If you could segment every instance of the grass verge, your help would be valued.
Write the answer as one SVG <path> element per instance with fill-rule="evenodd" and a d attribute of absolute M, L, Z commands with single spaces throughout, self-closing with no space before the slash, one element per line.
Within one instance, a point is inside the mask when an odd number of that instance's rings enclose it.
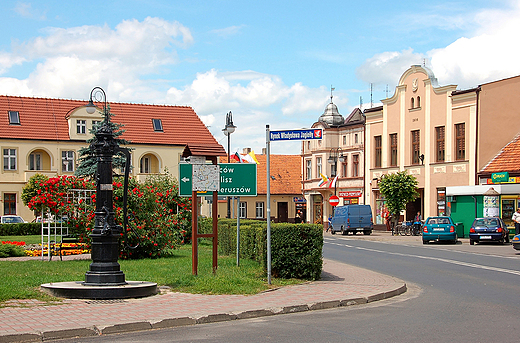
<path fill-rule="evenodd" d="M 254 294 L 272 288 L 305 282 L 297 279 L 272 279 L 272 285 L 267 285 L 267 280 L 261 265 L 254 261 L 241 259 L 239 268 L 236 264 L 236 256 L 219 256 L 217 274 L 212 273 L 212 257 L 211 246 L 203 242 L 199 246 L 199 261 L 198 276 L 192 276 L 191 246 L 184 246 L 175 251 L 175 255 L 167 258 L 136 260 L 120 260 L 121 269 L 125 274 L 126 280 L 155 282 L 160 286 L 170 286 L 175 291 L 190 293 L 217 294 Z M 54 260 L 50 262 L 38 260 L 22 261 L 13 261 L 1 260 L 0 265 L 0 274 L 2 278 L 0 285 L 0 307 L 4 301 L 12 299 L 36 299 L 44 301 L 55 301 L 57 300 L 40 292 L 39 287 L 42 283 L 84 280 L 85 272 L 88 271 L 91 260 L 82 260 L 64 261 Z"/>

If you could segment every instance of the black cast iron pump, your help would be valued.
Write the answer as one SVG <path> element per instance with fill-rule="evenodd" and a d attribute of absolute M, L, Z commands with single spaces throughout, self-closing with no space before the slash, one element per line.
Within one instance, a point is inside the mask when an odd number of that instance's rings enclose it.
<path fill-rule="evenodd" d="M 92 95 L 102 93 L 104 101 L 104 120 L 99 126 L 95 134 L 96 139 L 89 148 L 94 152 L 97 161 L 96 184 L 96 203 L 94 228 L 90 236 L 92 241 L 90 270 L 86 272 L 84 285 L 91 286 L 122 285 L 126 284 L 124 273 L 120 269 L 118 261 L 119 253 L 119 241 L 122 235 L 126 235 L 127 220 L 126 207 L 130 161 L 130 153 L 128 149 L 119 147 L 115 139 L 108 111 L 105 92 L 101 87 L 95 87 L 91 92 L 87 112 L 93 114 L 96 108 L 93 102 Z M 113 171 L 112 166 L 113 156 L 120 152 L 126 156 L 123 203 L 124 213 L 124 220 L 123 227 L 115 224 L 113 206 Z"/>

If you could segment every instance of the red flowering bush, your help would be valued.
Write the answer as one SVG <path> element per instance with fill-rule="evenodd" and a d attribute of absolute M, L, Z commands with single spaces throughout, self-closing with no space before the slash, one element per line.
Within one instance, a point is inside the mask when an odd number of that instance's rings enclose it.
<path fill-rule="evenodd" d="M 174 249 L 184 242 L 186 231 L 191 221 L 190 198 L 183 198 L 178 196 L 178 186 L 173 177 L 167 174 L 150 176 L 143 184 L 130 177 L 128 192 L 128 206 L 129 224 L 126 234 L 122 238 L 122 245 L 121 258 L 154 258 L 167 255 Z M 89 235 L 94 226 L 95 192 L 75 192 L 71 190 L 90 190 L 95 189 L 95 184 L 78 177 L 70 176 L 62 176 L 45 180 L 39 179 L 31 184 L 30 191 L 35 195 L 26 203 L 30 209 L 37 210 L 41 213 L 42 208 L 49 208 L 54 218 L 65 218 L 69 227 L 69 231 L 79 236 L 81 242 L 90 243 Z M 123 226 L 123 180 L 117 177 L 113 183 L 114 206 L 115 220 L 117 224 Z"/>
<path fill-rule="evenodd" d="M 179 197 L 177 183 L 167 172 L 166 174 L 150 176 L 144 183 L 139 183 L 134 179 L 130 179 L 129 185 L 128 204 L 129 225 L 126 240 L 122 238 L 126 248 L 121 252 L 121 257 L 133 259 L 147 257 L 154 258 L 167 255 L 174 249 L 184 242 L 186 232 L 185 228 L 191 223 L 190 199 Z M 116 218 L 120 224 L 123 220 L 123 189 L 122 180 L 118 180 L 114 184 L 114 199 Z M 128 247 L 138 246 L 134 249 Z"/>
<path fill-rule="evenodd" d="M 24 203 L 38 214 L 42 215 L 42 211 L 49 211 L 43 215 L 40 220 L 65 221 L 69 228 L 69 234 L 78 236 L 80 241 L 89 244 L 90 240 L 89 233 L 93 227 L 95 193 L 89 194 L 84 191 L 95 189 L 95 183 L 73 176 L 68 176 L 64 175 L 52 178 L 41 177 L 37 173 L 28 183 L 24 188 L 22 194 L 22 199 L 28 199 L 28 195 L 33 195 L 28 201 L 24 200 Z"/>

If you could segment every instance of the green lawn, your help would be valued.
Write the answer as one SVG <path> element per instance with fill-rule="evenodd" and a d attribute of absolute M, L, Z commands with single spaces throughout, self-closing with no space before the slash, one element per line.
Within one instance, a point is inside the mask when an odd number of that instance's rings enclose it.
<path fill-rule="evenodd" d="M 3 241 L 15 241 L 19 242 L 22 241 L 26 243 L 27 244 L 40 244 L 41 242 L 41 235 L 29 235 L 25 236 L 0 236 L 0 242 Z M 51 240 L 54 240 L 54 237 L 51 237 Z M 46 241 L 46 236 L 45 238 L 45 243 Z"/>
<path fill-rule="evenodd" d="M 155 282 L 160 286 L 166 285 L 179 292 L 212 294 L 254 294 L 267 289 L 280 286 L 304 282 L 299 280 L 272 279 L 272 285 L 268 286 L 265 274 L 259 264 L 251 260 L 241 259 L 239 268 L 236 264 L 236 257 L 232 256 L 223 257 L 219 256 L 217 274 L 212 273 L 212 255 L 211 246 L 203 242 L 199 247 L 199 261 L 198 276 L 192 276 L 191 246 L 184 246 L 177 250 L 173 257 L 156 259 L 132 260 L 120 260 L 121 269 L 125 274 L 126 280 Z M 61 261 L 57 258 L 50 262 L 38 260 L 24 261 L 0 261 L 0 307 L 4 301 L 11 299 L 37 299 L 49 301 L 56 300 L 40 292 L 39 287 L 41 283 L 84 280 L 85 272 L 88 271 L 91 260 L 69 261 Z M 27 237 L 33 236 L 24 236 L 24 241 L 28 242 Z M 7 240 L 3 235 L 0 240 Z"/>

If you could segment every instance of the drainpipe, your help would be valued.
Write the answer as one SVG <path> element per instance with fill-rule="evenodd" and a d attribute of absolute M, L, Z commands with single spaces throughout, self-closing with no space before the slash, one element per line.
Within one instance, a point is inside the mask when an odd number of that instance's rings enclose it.
<path fill-rule="evenodd" d="M 477 200 L 475 196 L 470 196 L 472 197 L 474 201 L 475 211 L 475 218 L 477 218 Z"/>

